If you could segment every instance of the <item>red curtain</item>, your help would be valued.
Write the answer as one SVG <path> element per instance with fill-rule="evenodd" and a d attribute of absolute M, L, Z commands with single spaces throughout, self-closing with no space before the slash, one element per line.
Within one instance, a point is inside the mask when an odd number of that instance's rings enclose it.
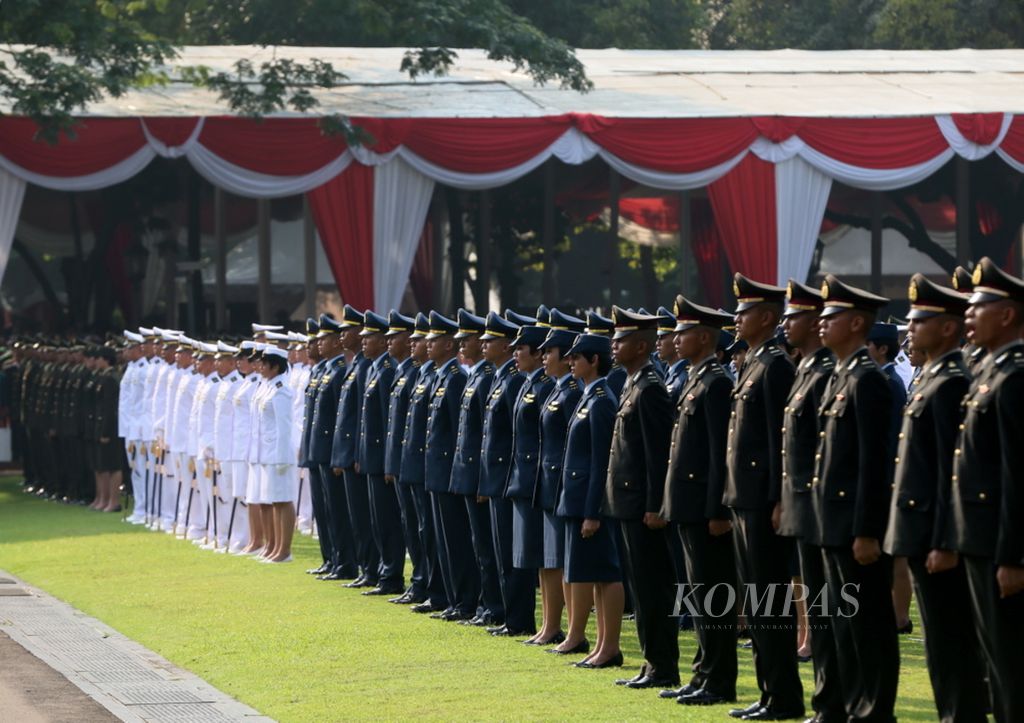
<path fill-rule="evenodd" d="M 692 234 L 693 252 L 697 263 L 700 282 L 707 304 L 715 308 L 723 308 L 725 297 L 723 282 L 723 268 L 721 254 L 722 242 L 709 201 L 705 199 L 693 199 L 691 204 L 692 214 Z"/>
<path fill-rule="evenodd" d="M 0 126 L 0 155 L 22 168 L 48 176 L 61 177 L 76 177 L 103 171 L 123 161 L 148 144 L 137 118 L 101 119 L 79 118 L 72 137 L 62 134 L 57 143 L 52 145 L 42 140 L 36 140 L 38 125 L 31 119 L 19 117 L 4 117 Z"/>
<path fill-rule="evenodd" d="M 995 141 L 1002 127 L 1004 113 L 971 113 L 969 114 L 952 114 L 952 119 L 957 128 L 966 139 L 979 145 L 989 145 Z"/>
<path fill-rule="evenodd" d="M 371 309 L 374 303 L 373 267 L 374 168 L 353 162 L 340 174 L 330 181 L 308 193 L 312 213 L 331 269 L 344 301 L 359 309 Z"/>
<path fill-rule="evenodd" d="M 324 135 L 316 118 L 269 118 L 258 120 L 230 117 L 207 118 L 199 138 L 201 144 L 220 158 L 247 169 L 270 175 L 299 176 L 314 172 L 344 153 L 347 148 L 343 135 Z"/>
<path fill-rule="evenodd" d="M 776 204 L 774 164 L 762 160 L 749 153 L 737 166 L 722 178 L 707 187 L 717 227 L 732 268 L 758 281 L 774 283 L 776 276 L 777 255 Z"/>
<path fill-rule="evenodd" d="M 924 162 L 947 150 L 949 146 L 933 117 L 911 117 L 907 118 L 823 118 L 807 119 L 799 128 L 799 135 L 808 145 L 835 160 L 860 167 L 879 169 L 903 168 Z"/>
<path fill-rule="evenodd" d="M 410 273 L 409 282 L 418 308 L 425 309 L 432 307 L 434 243 L 433 225 L 428 217 L 423 230 Z"/>
<path fill-rule="evenodd" d="M 1003 151 L 1020 163 L 1024 163 L 1024 116 L 1018 115 L 1013 118 L 1006 135 L 1000 146 Z"/>

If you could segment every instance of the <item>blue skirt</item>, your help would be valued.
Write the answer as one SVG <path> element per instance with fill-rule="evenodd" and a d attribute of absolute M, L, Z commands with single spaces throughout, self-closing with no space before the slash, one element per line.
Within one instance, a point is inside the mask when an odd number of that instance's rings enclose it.
<path fill-rule="evenodd" d="M 545 510 L 543 514 L 543 545 L 544 569 L 560 569 L 564 567 L 565 551 L 565 519 Z"/>
<path fill-rule="evenodd" d="M 612 527 L 614 521 L 602 519 L 602 524 L 593 536 L 585 539 L 581 535 L 582 518 L 565 518 L 565 557 L 564 576 L 567 583 L 598 583 L 621 582 L 623 579 L 619 556 Z"/>
<path fill-rule="evenodd" d="M 531 500 L 517 498 L 513 500 L 513 566 L 522 569 L 539 569 L 544 566 L 543 527 L 543 510 L 533 506 Z"/>

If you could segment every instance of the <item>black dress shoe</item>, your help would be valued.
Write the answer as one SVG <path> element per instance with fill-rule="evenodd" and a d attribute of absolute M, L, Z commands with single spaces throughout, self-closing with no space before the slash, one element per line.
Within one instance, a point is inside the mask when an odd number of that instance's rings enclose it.
<path fill-rule="evenodd" d="M 570 649 L 562 650 L 555 648 L 549 648 L 546 652 L 552 653 L 560 655 L 581 654 L 587 653 L 590 649 L 589 640 L 585 639 L 578 644 Z"/>
<path fill-rule="evenodd" d="M 449 622 L 456 622 L 470 619 L 474 614 L 467 612 L 461 612 L 457 610 L 453 610 L 452 612 L 442 616 L 442 619 Z"/>
<path fill-rule="evenodd" d="M 659 697 L 665 699 L 674 699 L 697 692 L 700 689 L 690 684 L 687 684 L 677 689 L 668 689 L 660 691 Z"/>
<path fill-rule="evenodd" d="M 910 634 L 913 630 L 913 624 L 912 620 L 908 620 L 904 625 L 897 628 L 897 632 L 899 635 Z"/>
<path fill-rule="evenodd" d="M 336 572 L 332 571 L 318 576 L 317 579 L 323 581 L 336 581 L 344 579 L 343 577 Z"/>
<path fill-rule="evenodd" d="M 694 705 L 698 706 L 713 705 L 735 701 L 735 694 L 731 697 L 723 696 L 703 688 L 686 695 L 682 696 L 677 699 L 677 703 L 684 705 Z"/>
<path fill-rule="evenodd" d="M 774 721 L 796 719 L 802 719 L 806 713 L 803 707 L 796 709 L 791 709 L 787 710 L 770 706 L 766 706 L 761 708 L 757 711 L 744 716 L 742 719 L 749 721 Z"/>
<path fill-rule="evenodd" d="M 582 661 L 574 663 L 575 667 L 586 669 L 603 669 L 622 666 L 624 662 L 623 654 L 620 652 L 611 658 L 601 663 L 595 663 L 588 661 Z"/>
<path fill-rule="evenodd" d="M 428 600 L 414 605 L 410 608 L 412 612 L 420 614 L 439 612 Z"/>
<path fill-rule="evenodd" d="M 530 636 L 534 635 L 537 631 L 522 630 L 518 630 L 510 628 L 506 626 L 497 631 L 490 634 L 493 636 L 498 637 L 517 637 Z"/>
<path fill-rule="evenodd" d="M 402 592 L 402 588 L 386 587 L 378 586 L 360 593 L 365 596 L 373 596 L 394 595 Z"/>
<path fill-rule="evenodd" d="M 408 604 L 412 602 L 411 593 L 407 591 L 396 597 L 389 598 L 388 602 L 396 604 Z"/>
<path fill-rule="evenodd" d="M 327 573 L 331 568 L 326 562 L 320 566 L 316 568 L 306 570 L 306 573 L 312 575 L 321 575 Z"/>
<path fill-rule="evenodd" d="M 646 673 L 644 668 L 641 668 L 641 670 L 637 675 L 632 678 L 628 679 L 618 679 L 614 681 L 615 684 L 621 686 L 625 686 L 630 683 L 637 681 L 646 677 Z"/>
<path fill-rule="evenodd" d="M 353 589 L 363 587 L 365 583 L 366 578 L 364 576 L 360 575 L 350 582 L 345 584 L 344 587 Z"/>
<path fill-rule="evenodd" d="M 760 701 L 757 701 L 742 709 L 732 709 L 728 711 L 729 716 L 740 719 L 749 714 L 755 713 L 764 707 Z"/>
<path fill-rule="evenodd" d="M 541 641 L 530 639 L 522 641 L 525 644 L 538 646 L 543 645 L 555 645 L 559 644 L 565 640 L 565 633 L 562 631 L 558 631 L 557 633 L 547 640 Z"/>
<path fill-rule="evenodd" d="M 680 681 L 666 678 L 659 678 L 645 675 L 644 677 L 626 683 L 626 687 L 633 689 L 662 688 L 672 687 L 678 685 Z"/>
<path fill-rule="evenodd" d="M 433 612 L 430 616 L 431 619 L 445 619 L 445 616 L 453 612 L 454 612 L 454 608 L 445 608 L 445 609 Z M 428 612 L 427 610 L 423 612 Z"/>

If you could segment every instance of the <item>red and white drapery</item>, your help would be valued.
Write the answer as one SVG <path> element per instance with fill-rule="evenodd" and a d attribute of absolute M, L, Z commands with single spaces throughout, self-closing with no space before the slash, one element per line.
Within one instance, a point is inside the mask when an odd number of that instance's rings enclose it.
<path fill-rule="evenodd" d="M 708 186 L 719 234 L 732 267 L 758 278 L 778 281 L 806 276 L 833 179 L 861 189 L 886 190 L 914 184 L 932 174 L 956 154 L 975 161 L 995 152 L 1016 171 L 1024 172 L 1024 118 L 998 113 L 890 118 L 816 118 L 770 117 L 677 119 L 628 119 L 573 114 L 540 118 L 486 119 L 451 118 L 353 119 L 374 137 L 373 145 L 349 149 L 340 137 L 323 135 L 314 118 L 271 118 L 259 122 L 233 117 L 183 118 L 84 118 L 75 137 L 53 146 L 33 140 L 36 129 L 31 120 L 11 117 L 0 120 L 0 263 L 7 258 L 26 181 L 57 190 L 91 190 L 125 181 L 157 156 L 186 159 L 211 183 L 241 196 L 268 198 L 308 192 L 323 243 L 346 302 L 385 311 L 399 303 L 417 247 L 434 182 L 466 189 L 486 189 L 510 183 L 552 158 L 574 165 L 599 157 L 633 182 L 674 191 Z"/>

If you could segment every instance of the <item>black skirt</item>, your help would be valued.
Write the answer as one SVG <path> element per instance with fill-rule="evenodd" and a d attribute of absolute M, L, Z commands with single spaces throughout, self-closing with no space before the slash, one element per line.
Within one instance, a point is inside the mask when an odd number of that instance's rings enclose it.
<path fill-rule="evenodd" d="M 543 515 L 543 545 L 544 569 L 560 569 L 564 567 L 565 553 L 565 519 L 558 516 L 553 512 L 545 511 Z"/>
<path fill-rule="evenodd" d="M 96 442 L 93 448 L 93 454 L 94 470 L 97 472 L 114 472 L 121 471 L 123 467 L 125 451 L 123 441 L 118 438 L 113 438 L 110 442 L 104 443 Z"/>
<path fill-rule="evenodd" d="M 538 569 L 544 566 L 543 527 L 543 510 L 533 506 L 531 500 L 517 498 L 513 500 L 513 567 L 524 569 Z"/>
<path fill-rule="evenodd" d="M 581 534 L 582 518 L 565 518 L 565 556 L 564 577 L 568 583 L 596 583 L 619 582 L 623 580 L 619 556 L 612 529 L 613 521 L 604 518 L 597 532 L 589 538 L 583 538 Z"/>

